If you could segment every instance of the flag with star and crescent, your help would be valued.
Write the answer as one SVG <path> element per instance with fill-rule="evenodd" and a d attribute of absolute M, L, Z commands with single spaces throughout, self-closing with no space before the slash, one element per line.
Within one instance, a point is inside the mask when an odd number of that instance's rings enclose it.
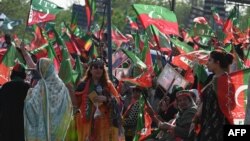
<path fill-rule="evenodd" d="M 159 31 L 163 33 L 168 35 L 170 34 L 175 35 L 179 35 L 179 32 L 177 20 L 176 16 L 174 12 L 169 10 L 166 8 L 160 6 L 152 5 L 137 4 L 133 4 L 133 7 L 137 13 L 139 18 L 141 21 L 144 28 L 146 28 L 151 25 L 153 25 L 158 28 Z"/>
<path fill-rule="evenodd" d="M 64 10 L 63 9 L 59 7 L 55 4 L 49 1 L 45 0 L 32 0 L 30 9 L 29 16 L 28 20 L 27 25 L 32 25 L 38 23 L 50 21 L 54 20 L 56 18 L 56 14 L 62 10 Z"/>
<path fill-rule="evenodd" d="M 250 67 L 246 69 L 241 70 L 228 74 L 229 75 L 224 75 L 218 78 L 216 82 L 215 89 L 217 91 L 218 101 L 221 109 L 223 113 L 227 118 L 231 124 L 240 125 L 244 124 L 245 114 L 246 103 L 247 97 L 248 81 L 250 74 Z"/>
<path fill-rule="evenodd" d="M 21 24 L 22 24 L 23 20 L 22 19 L 16 20 L 11 19 L 4 14 L 5 13 L 0 13 L 0 29 L 7 30 L 13 30 L 14 28 L 15 27 Z"/>

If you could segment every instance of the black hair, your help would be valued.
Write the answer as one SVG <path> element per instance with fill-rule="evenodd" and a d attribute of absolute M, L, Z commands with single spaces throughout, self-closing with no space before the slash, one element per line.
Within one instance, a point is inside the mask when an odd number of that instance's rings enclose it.
<path fill-rule="evenodd" d="M 18 78 L 25 79 L 26 77 L 26 73 L 24 72 L 15 71 L 13 70 L 10 76 L 10 79 L 13 80 L 16 78 Z"/>
<path fill-rule="evenodd" d="M 222 50 L 217 49 L 215 50 L 210 53 L 210 57 L 214 59 L 212 60 L 216 61 L 214 62 L 219 61 L 219 64 L 221 68 L 226 69 L 230 66 L 229 65 L 233 63 L 234 56 L 230 53 L 228 53 Z"/>
<path fill-rule="evenodd" d="M 241 49 L 242 45 L 243 44 L 237 44 L 239 45 L 235 45 L 235 50 L 239 57 L 243 60 L 244 60 L 244 53 L 242 47 Z"/>

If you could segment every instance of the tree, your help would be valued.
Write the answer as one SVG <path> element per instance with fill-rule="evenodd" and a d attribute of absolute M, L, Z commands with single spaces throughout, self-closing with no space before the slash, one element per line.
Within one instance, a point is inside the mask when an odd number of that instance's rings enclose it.
<path fill-rule="evenodd" d="M 25 33 L 24 30 L 25 30 L 25 26 L 24 25 L 27 19 L 29 10 L 29 3 L 21 3 L 20 0 L 3 0 L 0 5 L 1 12 L 5 14 L 5 15 L 11 19 L 21 19 L 23 20 L 23 24 L 16 27 L 11 31 L 6 31 L 12 34 L 14 33 L 21 34 Z"/>
<path fill-rule="evenodd" d="M 11 19 L 22 19 L 23 21 L 23 23 L 12 30 L 8 31 L 4 31 L 10 34 L 16 34 L 21 38 L 26 38 L 31 39 L 32 37 L 28 29 L 30 28 L 26 26 L 26 25 L 29 13 L 30 5 L 30 0 L 2 0 L 2 2 L 0 4 L 1 13 L 3 13 L 8 17 Z M 67 11 L 63 11 L 56 15 L 56 28 L 58 29 L 62 21 L 70 22 L 71 20 L 71 14 L 70 9 Z"/>
<path fill-rule="evenodd" d="M 248 19 L 250 18 L 250 7 L 247 7 L 246 11 L 246 15 L 240 16 L 240 25 L 242 30 L 246 30 L 248 27 L 249 24 L 250 26 L 250 23 L 248 23 Z"/>
<path fill-rule="evenodd" d="M 183 2 L 177 2 L 176 5 L 175 12 L 179 25 L 184 24 L 185 24 L 187 20 L 189 17 L 190 12 L 192 7 L 192 4 Z"/>

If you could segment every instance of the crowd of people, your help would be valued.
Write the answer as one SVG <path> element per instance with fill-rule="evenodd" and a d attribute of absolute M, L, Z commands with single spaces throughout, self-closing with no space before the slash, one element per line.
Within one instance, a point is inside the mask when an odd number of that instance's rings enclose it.
<path fill-rule="evenodd" d="M 96 13 L 95 1 L 86 1 L 87 23 L 86 30 L 77 25 L 77 12 L 72 12 L 72 18 L 71 23 L 63 22 L 59 25 L 54 24 L 55 15 L 65 0 L 55 4 L 36 0 L 31 2 L 31 8 L 29 18 L 26 27 L 33 26 L 34 39 L 27 41 L 25 33 L 21 37 L 10 30 L 0 30 L 0 141 L 222 141 L 225 134 L 223 128 L 227 125 L 250 124 L 250 76 L 250 24 L 247 29 L 242 29 L 236 21 L 239 16 L 239 7 L 235 6 L 231 11 L 227 19 L 220 18 L 215 7 L 211 7 L 213 20 L 203 17 L 195 17 L 191 26 L 187 29 L 178 22 L 175 14 L 167 8 L 155 5 L 131 4 L 137 15 L 133 18 L 126 15 L 126 21 L 130 28 L 124 35 L 112 23 L 111 32 L 104 17 L 100 28 L 94 17 Z M 244 82 L 235 82 L 235 80 L 242 79 L 244 74 Z M 0 20 L 10 23 L 8 17 Z M 213 21 L 213 27 L 209 25 L 209 21 Z M 131 10 L 124 12 L 131 15 Z M 108 61 L 112 62 L 112 66 L 109 66 Z M 109 55 L 113 52 L 111 60 Z M 48 13 L 48 5 L 51 11 Z M 172 3 L 173 10 L 175 4 Z M 112 49 L 107 47 L 112 45 Z M 111 36 L 112 40 L 107 39 Z"/>
<path fill-rule="evenodd" d="M 62 140 L 77 141 L 132 141 L 134 137 L 138 134 L 137 127 L 140 106 L 139 101 L 142 94 L 147 107 L 144 111 L 148 112 L 152 120 L 151 128 L 152 132 L 145 140 L 150 141 L 179 141 L 183 140 L 198 141 L 218 141 L 223 140 L 223 126 L 227 124 L 233 124 L 229 115 L 230 111 L 221 110 L 218 100 L 218 94 L 215 88 L 216 79 L 222 75 L 228 75 L 229 67 L 233 62 L 233 55 L 221 49 L 217 49 L 211 52 L 207 64 L 208 71 L 212 72 L 211 79 L 207 80 L 205 87 L 199 92 L 195 89 L 191 89 L 184 88 L 178 85 L 174 85 L 172 91 L 169 92 L 159 85 L 155 85 L 150 89 L 142 87 L 133 83 L 125 82 L 119 85 L 113 84 L 108 75 L 105 61 L 101 58 L 95 58 L 90 61 L 83 77 L 82 77 L 75 88 L 72 83 L 65 84 L 61 79 L 56 72 L 52 61 L 47 58 L 39 58 L 36 63 L 22 46 L 20 50 L 26 62 L 29 69 L 26 69 L 18 63 L 13 68 L 10 76 L 11 80 L 3 85 L 0 90 L 0 140 L 7 141 L 57 141 Z M 31 78 L 27 79 L 27 71 L 31 71 Z M 235 105 L 234 100 L 231 99 L 232 105 Z M 229 79 L 227 84 L 231 86 Z M 22 44 L 15 43 L 21 47 Z"/>

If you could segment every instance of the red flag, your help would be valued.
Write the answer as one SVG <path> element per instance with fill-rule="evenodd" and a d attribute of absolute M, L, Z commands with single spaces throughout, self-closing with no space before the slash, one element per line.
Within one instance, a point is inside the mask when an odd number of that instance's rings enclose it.
<path fill-rule="evenodd" d="M 223 21 L 220 17 L 216 8 L 214 7 L 211 8 L 214 20 L 218 25 L 223 26 Z"/>
<path fill-rule="evenodd" d="M 63 9 L 57 6 L 57 5 L 52 2 L 47 1 L 43 0 L 32 0 L 31 3 L 29 15 L 28 22 L 27 24 L 30 25 L 39 23 L 44 22 L 50 21 L 55 19 L 56 16 L 55 15 Z"/>
<path fill-rule="evenodd" d="M 129 39 L 128 39 L 118 30 L 119 29 L 114 26 L 112 26 L 112 30 L 111 35 L 112 33 L 111 37 L 112 35 L 112 41 L 117 45 L 115 46 L 120 47 L 123 42 L 127 43 L 128 41 L 129 43 Z"/>
<path fill-rule="evenodd" d="M 194 18 L 193 22 L 201 24 L 208 24 L 208 23 L 205 17 L 197 17 L 195 18 Z"/>
<path fill-rule="evenodd" d="M 5 66 L 3 63 L 0 63 L 0 85 L 2 85 L 7 82 L 9 81 L 10 72 L 10 68 Z"/>
<path fill-rule="evenodd" d="M 127 16 L 126 19 L 127 21 L 130 25 L 131 29 L 138 30 L 139 28 L 136 22 L 136 18 L 131 17 Z"/>
<path fill-rule="evenodd" d="M 47 13 L 45 13 L 34 10 L 31 8 L 30 11 L 27 25 L 32 25 L 38 23 L 50 21 L 54 20 L 56 17 L 56 15 Z"/>
<path fill-rule="evenodd" d="M 144 112 L 144 127 L 146 127 L 142 129 L 140 135 L 139 141 L 143 141 L 144 140 L 151 134 L 151 130 L 153 130 L 151 128 L 152 120 L 149 114 L 147 113 L 149 112 Z M 147 107 L 146 103 L 144 106 L 144 111 L 146 111 Z"/>
<path fill-rule="evenodd" d="M 171 11 L 164 7 L 153 5 L 135 4 L 133 4 L 133 6 L 137 13 L 144 27 L 145 28 L 146 28 L 151 25 L 153 25 L 157 27 L 162 33 L 166 34 L 170 34 L 179 35 L 178 25 L 176 15 Z"/>
<path fill-rule="evenodd" d="M 151 73 L 145 72 L 145 73 L 138 77 L 134 78 L 122 78 L 121 81 L 127 81 L 133 84 L 140 86 L 144 88 L 148 88 L 152 87 L 152 78 Z"/>
<path fill-rule="evenodd" d="M 248 84 L 248 80 L 250 73 L 250 68 L 249 68 L 247 69 L 246 69 L 231 73 L 232 74 L 220 76 L 217 80 L 216 89 L 218 93 L 218 101 L 221 109 L 223 113 L 227 118 L 231 125 L 232 124 L 236 124 L 236 125 L 240 124 L 244 124 L 245 115 L 245 111 L 247 95 Z"/>
<path fill-rule="evenodd" d="M 75 35 L 72 34 L 68 32 L 67 32 L 63 34 L 62 37 L 65 42 L 66 45 L 69 52 L 70 53 L 72 54 L 75 53 L 79 55 L 81 54 L 79 49 L 75 41 L 76 41 L 75 38 L 76 38 Z"/>
<path fill-rule="evenodd" d="M 226 38 L 224 40 L 224 44 L 227 43 L 229 43 L 232 38 L 233 40 L 233 28 L 236 17 L 237 12 L 236 7 L 230 12 L 230 14 L 228 18 L 224 24 L 223 28 L 223 32 L 226 34 Z"/>
<path fill-rule="evenodd" d="M 203 50 L 197 50 L 199 51 L 194 51 L 186 54 L 182 54 L 174 57 L 172 61 L 172 65 L 173 64 L 185 70 L 192 69 L 193 63 L 193 61 L 197 61 L 197 63 L 204 65 L 207 63 L 209 57 L 209 53 L 211 52 Z"/>
<path fill-rule="evenodd" d="M 29 50 L 33 50 L 42 46 L 47 43 L 48 43 L 46 39 L 44 37 L 42 33 L 42 31 L 41 27 L 40 27 L 37 25 L 33 25 L 34 31 L 34 39 L 31 41 Z"/>
<path fill-rule="evenodd" d="M 96 1 L 94 0 L 87 0 L 85 1 L 86 5 L 85 7 L 86 9 L 87 21 L 88 25 L 88 29 L 90 29 L 91 22 L 94 20 L 94 16 L 96 11 Z"/>
<path fill-rule="evenodd" d="M 146 139 L 146 137 L 148 137 L 151 133 L 151 126 L 152 120 L 150 116 L 147 112 L 148 105 L 145 103 L 147 102 L 144 97 L 145 96 L 141 95 L 139 101 L 139 111 L 137 121 L 136 129 L 136 133 L 133 139 L 133 141 L 141 141 Z"/>
<path fill-rule="evenodd" d="M 193 42 L 193 39 L 192 38 L 187 31 L 183 28 L 182 27 L 180 32 L 182 39 L 183 37 L 184 42 Z"/>
<path fill-rule="evenodd" d="M 187 80 L 190 84 L 193 84 L 194 83 L 194 79 L 195 79 L 193 74 L 193 70 L 192 69 L 188 69 L 185 73 L 184 77 L 186 81 Z"/>
<path fill-rule="evenodd" d="M 7 50 L 7 48 L 0 48 L 0 61 L 2 61 L 2 59 L 5 54 Z"/>
<path fill-rule="evenodd" d="M 231 11 L 229 16 L 224 24 L 223 31 L 226 32 L 232 32 L 233 30 L 234 20 L 236 17 L 236 12 L 237 14 L 236 8 L 236 7 Z"/>

